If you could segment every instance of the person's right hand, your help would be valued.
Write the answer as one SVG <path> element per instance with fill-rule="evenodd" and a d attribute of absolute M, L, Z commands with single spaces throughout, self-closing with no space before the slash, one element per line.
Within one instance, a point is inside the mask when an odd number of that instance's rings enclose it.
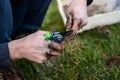
<path fill-rule="evenodd" d="M 48 33 L 49 32 L 41 31 L 37 31 L 37 32 L 25 37 L 21 39 L 15 40 L 8 43 L 9 50 L 10 54 L 10 59 L 13 60 L 25 58 L 25 59 L 39 63 L 42 63 L 46 61 L 47 60 L 46 53 L 52 55 L 54 58 L 54 56 L 58 56 L 60 55 L 59 51 L 62 50 L 63 46 L 62 44 L 59 44 L 52 42 L 52 46 L 48 47 L 49 44 L 51 44 L 51 41 L 49 40 L 45 40 L 44 34 Z M 48 49 L 50 48 L 53 49 L 52 52 Z"/>

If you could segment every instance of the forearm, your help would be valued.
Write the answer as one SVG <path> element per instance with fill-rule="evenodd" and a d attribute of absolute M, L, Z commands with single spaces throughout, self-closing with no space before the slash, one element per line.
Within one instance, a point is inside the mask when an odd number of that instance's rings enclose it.
<path fill-rule="evenodd" d="M 74 1 L 80 1 L 80 3 L 84 5 L 85 4 L 89 5 L 94 1 L 92 0 L 71 0 Z"/>
<path fill-rule="evenodd" d="M 23 45 L 20 45 L 20 43 L 21 39 L 17 39 L 19 40 L 14 40 L 8 43 L 9 53 L 11 61 L 12 60 L 22 59 L 21 55 L 19 54 L 20 50 L 18 50 L 22 47 L 19 47 Z"/>
<path fill-rule="evenodd" d="M 87 4 L 87 0 L 73 0 L 71 1 L 79 3 L 80 2 L 82 4 Z"/>

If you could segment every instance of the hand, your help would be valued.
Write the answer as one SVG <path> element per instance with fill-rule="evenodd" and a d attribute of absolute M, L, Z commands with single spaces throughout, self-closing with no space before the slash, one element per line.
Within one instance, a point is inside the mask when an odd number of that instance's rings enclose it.
<path fill-rule="evenodd" d="M 67 10 L 67 17 L 66 30 L 71 30 L 71 29 L 75 31 L 76 32 L 81 28 L 87 24 L 87 12 L 86 7 L 87 9 L 87 4 L 86 0 L 72 0 L 72 1 Z"/>
<path fill-rule="evenodd" d="M 46 61 L 47 60 L 46 55 L 46 53 L 48 53 L 52 55 L 52 56 L 56 56 L 60 55 L 59 50 L 63 49 L 62 48 L 62 44 L 58 44 L 53 42 L 52 43 L 52 47 L 50 47 L 52 50 L 54 47 L 55 51 L 50 52 L 49 48 L 48 49 L 48 45 L 52 42 L 51 41 L 47 40 L 45 40 L 44 34 L 48 33 L 49 32 L 41 31 L 37 31 L 37 32 L 25 37 L 21 39 L 15 40 L 8 43 L 8 44 L 10 55 L 11 60 L 21 59 L 24 58 L 29 60 L 32 61 L 39 63 L 42 63 Z"/>

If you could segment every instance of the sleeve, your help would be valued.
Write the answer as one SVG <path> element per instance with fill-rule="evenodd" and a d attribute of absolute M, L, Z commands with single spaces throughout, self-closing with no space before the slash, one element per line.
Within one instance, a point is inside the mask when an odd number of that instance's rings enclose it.
<path fill-rule="evenodd" d="M 9 54 L 8 43 L 4 43 L 0 44 L 0 69 L 1 69 L 5 68 L 3 69 L 8 68 L 10 67 L 10 58 Z"/>
<path fill-rule="evenodd" d="M 28 11 L 27 9 L 26 15 L 24 19 L 23 25 L 21 27 L 22 29 L 27 30 L 37 30 L 41 25 L 44 19 L 47 12 L 49 6 L 52 0 L 29 0 L 29 5 L 31 6 L 28 6 Z"/>
<path fill-rule="evenodd" d="M 89 6 L 93 1 L 94 0 L 87 0 L 87 5 Z"/>

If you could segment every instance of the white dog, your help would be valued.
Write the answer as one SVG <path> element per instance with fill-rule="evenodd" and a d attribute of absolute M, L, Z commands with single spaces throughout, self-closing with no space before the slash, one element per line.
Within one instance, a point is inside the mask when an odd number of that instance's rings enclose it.
<path fill-rule="evenodd" d="M 93 29 L 95 28 L 104 26 L 113 24 L 118 23 L 120 22 L 120 0 L 93 0 L 93 2 L 88 8 L 88 17 L 89 15 L 88 20 L 88 24 L 78 31 L 80 33 L 87 30 Z M 58 6 L 59 11 L 63 19 L 65 25 L 66 21 L 66 20 L 65 9 L 64 11 L 65 7 L 67 7 L 69 5 L 72 0 L 57 0 Z"/>

